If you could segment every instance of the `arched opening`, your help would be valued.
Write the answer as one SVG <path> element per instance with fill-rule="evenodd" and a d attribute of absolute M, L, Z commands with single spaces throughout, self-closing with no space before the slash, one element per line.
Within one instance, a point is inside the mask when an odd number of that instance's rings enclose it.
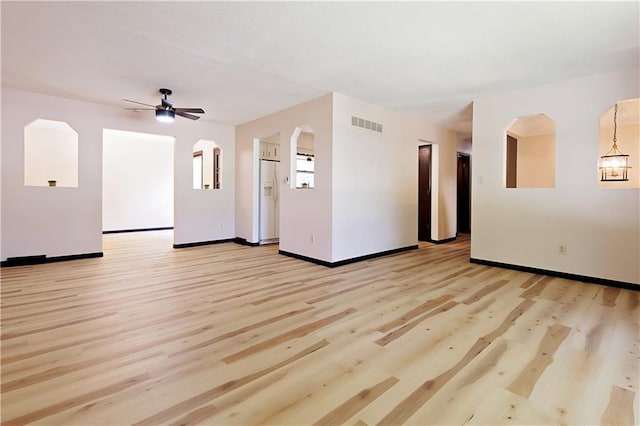
<path fill-rule="evenodd" d="M 66 122 L 38 119 L 24 127 L 24 185 L 29 186 L 37 186 L 78 187 L 78 133 Z"/>
<path fill-rule="evenodd" d="M 506 177 L 505 184 L 506 188 L 555 188 L 555 164 L 556 155 L 555 150 L 556 128 L 555 121 L 544 114 L 537 114 L 516 118 L 506 130 Z"/>
<path fill-rule="evenodd" d="M 316 167 L 315 144 L 315 136 L 312 129 L 307 126 L 296 128 L 291 137 L 291 153 L 292 175 L 295 178 L 291 180 L 291 188 L 300 189 L 311 189 L 315 188 L 315 171 Z"/>
<path fill-rule="evenodd" d="M 193 147 L 193 189 L 220 189 L 222 184 L 222 161 L 223 163 L 222 149 L 215 142 L 208 140 L 198 140 Z"/>
<path fill-rule="evenodd" d="M 599 149 L 598 186 L 602 188 L 640 188 L 640 98 L 618 101 L 601 116 L 599 126 Z M 625 171 L 620 167 L 602 167 L 609 165 L 623 165 L 617 163 L 618 159 L 609 157 L 614 160 L 614 164 L 603 164 L 604 160 L 613 153 L 614 138 L 617 152 L 625 156 L 627 167 Z"/>

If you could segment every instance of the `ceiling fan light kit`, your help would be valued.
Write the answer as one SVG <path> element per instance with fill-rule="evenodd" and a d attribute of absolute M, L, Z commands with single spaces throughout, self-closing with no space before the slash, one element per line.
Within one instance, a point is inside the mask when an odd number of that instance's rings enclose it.
<path fill-rule="evenodd" d="M 167 97 L 172 94 L 172 90 L 164 88 L 158 90 L 163 96 L 160 104 L 156 106 L 140 102 L 127 99 L 123 99 L 124 101 L 146 106 L 150 108 L 124 108 L 128 110 L 139 111 L 155 111 L 156 121 L 169 123 L 174 122 L 176 115 L 193 120 L 198 120 L 200 117 L 193 114 L 204 114 L 205 111 L 201 108 L 176 108 L 171 100 Z"/>
<path fill-rule="evenodd" d="M 157 121 L 166 123 L 170 123 L 174 122 L 175 118 L 175 114 L 173 111 L 166 109 L 165 110 L 161 109 L 157 109 L 155 112 L 156 118 Z"/>

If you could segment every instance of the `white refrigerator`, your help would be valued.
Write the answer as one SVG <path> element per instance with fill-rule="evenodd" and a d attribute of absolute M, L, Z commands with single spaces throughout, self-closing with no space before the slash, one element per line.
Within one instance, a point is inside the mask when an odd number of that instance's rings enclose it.
<path fill-rule="evenodd" d="M 272 160 L 260 160 L 260 167 L 260 242 L 263 243 L 277 242 L 279 237 L 279 197 L 280 193 L 279 180 L 281 175 L 280 170 L 280 162 Z"/>

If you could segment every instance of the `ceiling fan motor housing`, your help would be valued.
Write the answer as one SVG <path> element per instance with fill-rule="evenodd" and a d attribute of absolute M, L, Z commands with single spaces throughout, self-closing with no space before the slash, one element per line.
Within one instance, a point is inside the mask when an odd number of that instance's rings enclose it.
<path fill-rule="evenodd" d="M 193 114 L 203 114 L 206 112 L 201 108 L 175 108 L 173 101 L 169 100 L 167 97 L 172 94 L 172 89 L 160 88 L 159 91 L 163 96 L 160 104 L 155 106 L 132 100 L 124 99 L 126 101 L 150 107 L 146 109 L 136 108 L 137 109 L 129 108 L 126 109 L 132 109 L 137 111 L 150 109 L 155 110 L 155 115 L 157 120 L 163 122 L 173 122 L 176 115 L 192 120 L 197 120 L 201 117 Z"/>

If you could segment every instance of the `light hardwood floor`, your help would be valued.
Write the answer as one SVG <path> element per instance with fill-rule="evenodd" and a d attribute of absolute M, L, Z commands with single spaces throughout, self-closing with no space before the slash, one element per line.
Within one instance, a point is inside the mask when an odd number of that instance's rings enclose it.
<path fill-rule="evenodd" d="M 640 297 L 638 292 L 471 264 L 468 240 L 441 245 L 421 244 L 417 250 L 331 269 L 278 255 L 276 246 L 246 247 L 230 243 L 177 250 L 171 249 L 171 232 L 105 235 L 105 258 L 2 269 L 2 420 L 5 425 L 35 423 L 56 425 L 261 424 L 359 424 L 638 424 L 639 332 Z"/>

